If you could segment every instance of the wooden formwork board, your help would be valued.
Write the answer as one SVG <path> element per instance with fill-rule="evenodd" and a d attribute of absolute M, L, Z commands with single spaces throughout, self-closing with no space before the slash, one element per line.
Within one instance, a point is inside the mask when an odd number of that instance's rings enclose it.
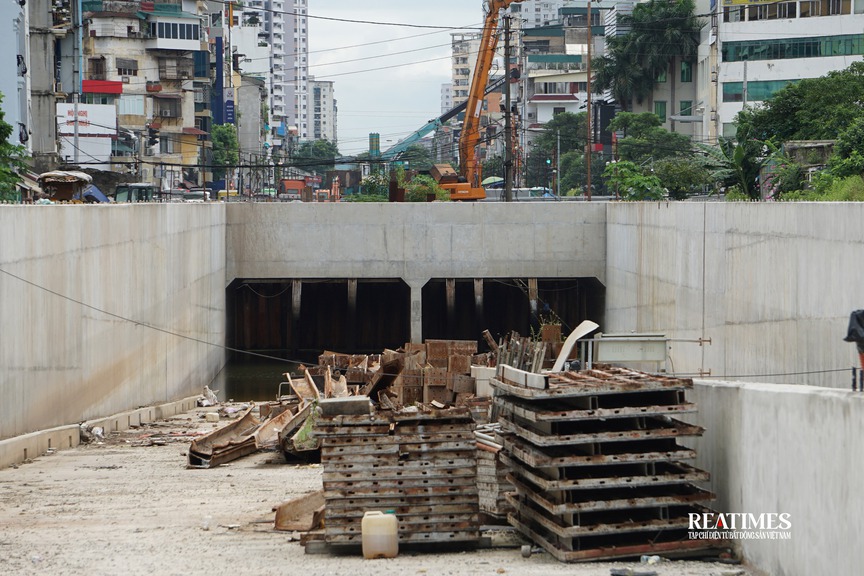
<path fill-rule="evenodd" d="M 647 468 L 639 474 L 631 472 L 617 473 L 610 470 L 608 475 L 573 478 L 575 467 L 553 468 L 554 473 L 545 475 L 544 468 L 527 467 L 517 460 L 509 458 L 506 454 L 502 454 L 502 459 L 513 473 L 528 480 L 545 491 L 555 491 L 577 489 L 585 489 L 624 486 L 631 487 L 702 482 L 708 481 L 711 477 L 709 473 L 680 462 L 654 462 L 636 465 Z M 619 466 L 608 466 L 614 468 Z"/>
<path fill-rule="evenodd" d="M 401 431 L 393 435 L 361 435 L 357 436 L 351 435 L 327 435 L 322 438 L 322 444 L 330 447 L 341 446 L 361 446 L 394 444 L 398 445 L 409 444 L 438 444 L 460 442 L 475 442 L 474 432 L 468 429 L 463 431 L 443 431 L 439 433 L 432 432 L 416 433 L 407 433 Z"/>
<path fill-rule="evenodd" d="M 662 507 L 640 510 L 627 510 L 613 519 L 608 516 L 593 515 L 595 519 L 589 519 L 590 515 L 577 515 L 571 519 L 564 519 L 550 514 L 529 500 L 514 493 L 507 493 L 506 498 L 519 519 L 541 526 L 550 533 L 563 538 L 641 532 L 655 532 L 661 530 L 689 530 L 689 513 L 701 514 L 713 512 L 706 507 L 697 505 L 673 507 Z"/>
<path fill-rule="evenodd" d="M 573 562 L 607 560 L 645 555 L 664 555 L 683 554 L 704 551 L 716 550 L 718 544 L 705 540 L 686 540 L 686 534 L 676 539 L 662 542 L 650 539 L 632 542 L 624 542 L 613 545 L 601 545 L 593 544 L 589 541 L 585 542 L 576 541 L 576 547 L 584 546 L 577 550 L 563 548 L 561 544 L 519 519 L 512 513 L 508 515 L 508 522 L 516 528 L 525 536 L 548 551 L 553 557 L 562 562 Z"/>
<path fill-rule="evenodd" d="M 648 450 L 630 453 L 575 453 L 572 446 L 563 449 L 559 447 L 552 447 L 540 448 L 511 434 L 503 435 L 504 449 L 512 456 L 530 466 L 543 467 L 592 465 L 602 465 L 620 463 L 657 462 L 695 459 L 696 455 L 694 450 L 675 444 L 674 439 L 670 439 L 657 449 Z"/>
<path fill-rule="evenodd" d="M 448 470 L 462 468 L 473 468 L 477 459 L 471 456 L 467 457 L 446 459 L 438 458 L 426 460 L 400 460 L 396 461 L 388 460 L 375 463 L 363 462 L 356 462 L 349 459 L 341 459 L 328 462 L 324 468 L 324 473 L 332 472 L 343 474 L 392 474 L 392 478 L 402 474 L 409 474 L 420 473 L 427 470 L 431 473 L 441 470 Z"/>
<path fill-rule="evenodd" d="M 324 481 L 323 486 L 325 493 L 344 492 L 355 494 L 371 492 L 384 493 L 395 491 L 426 489 L 442 487 L 469 487 L 476 486 L 476 476 L 464 474 L 445 477 L 441 476 L 437 477 L 389 479 L 383 479 L 363 481 L 352 480 L 342 481 Z"/>
<path fill-rule="evenodd" d="M 531 400 L 566 398 L 604 394 L 619 394 L 663 390 L 685 390 L 693 388 L 692 380 L 643 375 L 637 378 L 632 378 L 621 375 L 602 378 L 597 376 L 596 372 L 586 371 L 584 372 L 567 372 L 548 375 L 548 386 L 544 388 L 531 387 L 497 377 L 490 379 L 490 384 L 504 394 Z"/>
<path fill-rule="evenodd" d="M 472 493 L 464 492 L 449 494 L 437 494 L 433 495 L 401 493 L 397 495 L 371 497 L 359 497 L 347 496 L 343 498 L 333 499 L 325 502 L 327 512 L 333 511 L 364 510 L 386 510 L 393 509 L 397 511 L 402 510 L 403 515 L 408 510 L 417 510 L 421 512 L 429 507 L 454 506 L 464 506 L 465 511 L 470 513 L 477 504 L 477 495 L 476 491 Z"/>
<path fill-rule="evenodd" d="M 472 494 L 477 496 L 476 483 L 471 483 L 467 485 L 451 484 L 436 486 L 407 486 L 403 485 L 389 486 L 380 486 L 365 488 L 324 489 L 325 502 L 339 498 L 360 498 L 377 499 L 396 498 L 403 494 L 411 496 L 426 496 L 433 497 L 460 494 Z"/>
<path fill-rule="evenodd" d="M 633 429 L 621 430 L 612 430 L 578 433 L 554 433 L 538 432 L 521 425 L 506 417 L 502 417 L 499 421 L 503 430 L 514 434 L 538 446 L 561 446 L 575 444 L 586 444 L 598 442 L 624 442 L 660 438 L 670 438 L 688 436 L 701 436 L 705 430 L 701 427 L 674 420 L 666 421 L 654 418 L 645 418 L 643 422 L 633 423 Z"/>
<path fill-rule="evenodd" d="M 407 452 L 392 451 L 388 453 L 376 453 L 360 454 L 349 451 L 331 452 L 322 447 L 322 460 L 326 458 L 331 462 L 336 462 L 341 465 L 349 462 L 357 464 L 382 465 L 395 465 L 400 462 L 410 462 L 424 457 L 424 452 L 411 453 Z M 476 452 L 476 446 L 472 446 L 470 449 L 435 452 L 434 459 L 442 461 L 468 459 L 472 458 Z"/>
<path fill-rule="evenodd" d="M 716 497 L 713 493 L 693 485 L 685 483 L 675 486 L 659 486 L 651 490 L 644 488 L 640 490 L 613 489 L 605 490 L 576 490 L 546 494 L 541 494 L 540 489 L 511 473 L 507 477 L 520 497 L 524 496 L 553 515 L 572 514 L 576 513 L 683 505 L 711 501 Z M 631 494 L 623 494 L 626 490 Z"/>
<path fill-rule="evenodd" d="M 384 479 L 420 480 L 427 478 L 444 477 L 477 477 L 470 459 L 461 459 L 457 466 L 445 465 L 436 466 L 432 465 L 413 466 L 409 465 L 377 466 L 352 465 L 343 467 L 337 466 L 327 466 L 322 473 L 324 482 L 333 481 L 366 481 Z"/>
<path fill-rule="evenodd" d="M 439 546 L 442 544 L 457 543 L 470 544 L 479 543 L 480 539 L 479 529 L 475 530 L 470 530 L 446 532 L 419 532 L 411 534 L 405 534 L 404 536 L 400 533 L 398 539 L 399 544 L 435 544 Z M 324 540 L 327 544 L 336 545 L 356 545 L 362 543 L 362 535 L 357 534 L 353 535 L 340 535 L 328 536 L 325 532 Z M 435 552 L 440 549 L 436 545 Z"/>
<path fill-rule="evenodd" d="M 420 515 L 410 514 L 397 515 L 400 534 L 403 531 L 408 533 L 444 531 L 462 531 L 477 528 L 479 531 L 479 513 L 469 514 L 438 514 Z M 360 533 L 362 526 L 363 511 L 358 511 L 358 515 L 354 517 L 337 517 L 325 515 L 325 532 L 329 534 L 342 533 Z"/>
<path fill-rule="evenodd" d="M 562 409 L 561 402 L 530 402 L 518 398 L 507 396 L 498 396 L 493 399 L 499 409 L 512 413 L 530 421 L 537 422 L 576 421 L 621 418 L 640 416 L 662 416 L 674 414 L 693 413 L 697 411 L 696 404 L 688 402 L 679 402 L 668 404 L 655 404 L 612 407 L 608 408 L 592 407 Z M 590 396 L 572 399 L 582 399 L 589 400 L 596 397 Z M 590 401 L 586 403 L 587 407 L 591 405 Z"/>
<path fill-rule="evenodd" d="M 399 518 L 411 516 L 421 518 L 448 515 L 448 517 L 455 515 L 467 517 L 474 517 L 479 511 L 478 502 L 465 498 L 463 502 L 444 504 L 439 503 L 419 505 L 404 505 L 388 507 L 380 506 L 382 510 L 391 511 Z M 326 510 L 326 518 L 333 519 L 361 519 L 367 509 L 356 507 L 331 507 Z"/>

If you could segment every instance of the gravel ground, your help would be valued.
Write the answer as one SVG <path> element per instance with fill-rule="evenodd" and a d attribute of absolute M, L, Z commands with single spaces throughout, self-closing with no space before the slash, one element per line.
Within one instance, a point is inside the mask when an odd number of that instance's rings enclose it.
<path fill-rule="evenodd" d="M 648 565 L 631 562 L 561 563 L 544 551 L 523 558 L 517 538 L 510 538 L 510 546 L 459 552 L 443 550 L 400 553 L 396 558 L 366 560 L 359 554 L 307 554 L 299 542 L 299 533 L 273 530 L 273 506 L 321 488 L 320 464 L 286 464 L 280 452 L 259 452 L 213 469 L 187 469 L 185 453 L 193 436 L 211 431 L 216 424 L 204 422 L 202 409 L 169 420 L 120 433 L 68 450 L 50 453 L 19 466 L 0 470 L 0 575 L 49 574 L 53 576 L 103 574 L 188 576 L 261 575 L 349 576 L 428 575 L 609 576 L 612 569 L 632 568 L 635 573 L 653 571 L 659 576 L 754 576 L 762 574 L 746 567 L 699 561 L 671 561 Z"/>

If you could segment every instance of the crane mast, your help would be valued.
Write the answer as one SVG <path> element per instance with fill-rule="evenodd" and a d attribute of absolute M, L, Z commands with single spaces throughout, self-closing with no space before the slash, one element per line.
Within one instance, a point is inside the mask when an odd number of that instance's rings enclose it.
<path fill-rule="evenodd" d="M 483 100 L 486 94 L 486 85 L 495 55 L 495 49 L 498 44 L 498 23 L 501 11 L 509 6 L 523 0 L 488 0 L 486 15 L 477 58 L 465 108 L 465 119 L 462 123 L 462 132 L 459 137 L 459 183 L 450 182 L 441 186 L 450 191 L 450 200 L 480 200 L 486 198 L 486 192 L 480 184 L 480 169 L 478 165 L 476 148 L 480 141 L 480 116 L 483 106 Z M 507 90 L 511 89 L 507 83 Z"/>
<path fill-rule="evenodd" d="M 459 142 L 460 172 L 472 189 L 482 189 L 479 181 L 480 177 L 480 172 L 476 155 L 476 148 L 480 140 L 480 116 L 485 93 L 485 89 L 494 58 L 498 40 L 497 28 L 500 16 L 500 11 L 521 0 L 489 0 L 475 68 L 466 104 L 466 111 Z"/>

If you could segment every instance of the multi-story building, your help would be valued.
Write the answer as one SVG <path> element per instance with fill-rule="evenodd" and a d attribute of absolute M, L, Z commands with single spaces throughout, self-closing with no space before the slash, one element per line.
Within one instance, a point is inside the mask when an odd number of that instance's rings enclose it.
<path fill-rule="evenodd" d="M 309 127 L 308 138 L 312 140 L 327 140 L 337 145 L 337 102 L 335 98 L 333 81 L 320 81 L 308 76 L 309 95 L 307 99 L 308 103 L 308 108 L 306 116 L 303 122 Z"/>
<path fill-rule="evenodd" d="M 210 129 L 208 114 L 195 113 L 203 99 L 195 96 L 207 90 L 210 84 L 207 42 L 200 18 L 204 6 L 193 0 L 185 0 L 181 3 L 140 4 L 110 0 L 84 2 L 82 35 L 67 35 L 60 47 L 60 54 L 73 54 L 78 60 L 61 61 L 61 79 L 81 104 L 113 105 L 117 110 L 117 137 L 111 157 L 119 172 L 134 165 L 141 180 L 160 183 L 163 189 L 173 188 L 185 181 L 198 185 L 204 185 L 206 176 L 199 167 L 204 164 L 204 138 Z"/>
<path fill-rule="evenodd" d="M 28 38 L 29 17 L 26 7 L 19 3 L 6 3 L 0 4 L 0 52 L 7 55 L 0 66 L 0 92 L 4 96 L 0 106 L 4 114 L 4 121 L 12 126 L 13 132 L 9 139 L 10 144 L 24 145 L 29 150 L 31 123 L 29 114 L 30 84 L 28 72 L 30 50 L 27 42 Z"/>
<path fill-rule="evenodd" d="M 441 84 L 440 93 L 441 108 L 440 110 L 441 114 L 445 114 L 448 111 L 453 108 L 453 84 L 451 82 Z"/>
<path fill-rule="evenodd" d="M 289 141 L 294 138 L 309 139 L 310 126 L 306 117 L 308 110 L 308 0 L 250 0 L 247 7 L 251 11 L 259 10 L 259 41 L 270 49 L 271 56 L 269 64 L 270 78 L 269 95 L 270 125 L 273 146 L 288 148 Z"/>
<path fill-rule="evenodd" d="M 864 5 L 860 1 L 826 0 L 802 0 L 786 2 L 741 2 L 737 0 L 727 0 L 717 4 L 710 20 L 705 27 L 699 54 L 699 109 L 702 113 L 701 134 L 712 142 L 717 136 L 734 136 L 734 117 L 746 106 L 752 106 L 767 99 L 784 86 L 799 79 L 823 76 L 831 71 L 844 69 L 864 56 Z"/>
<path fill-rule="evenodd" d="M 532 28 L 545 26 L 559 22 L 560 15 L 559 12 L 561 8 L 574 4 L 573 0 L 524 0 L 521 2 L 512 4 L 508 9 L 510 14 L 516 18 L 522 21 L 524 28 Z"/>

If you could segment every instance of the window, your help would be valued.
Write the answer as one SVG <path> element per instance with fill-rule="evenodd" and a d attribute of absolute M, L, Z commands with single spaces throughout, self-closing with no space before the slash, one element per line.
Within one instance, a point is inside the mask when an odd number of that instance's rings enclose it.
<path fill-rule="evenodd" d="M 563 107 L 554 107 L 553 110 L 553 116 L 564 113 L 565 112 L 565 108 Z"/>
<path fill-rule="evenodd" d="M 159 148 L 160 154 L 173 154 L 175 150 L 173 135 L 171 134 L 164 133 L 160 135 Z"/>
<path fill-rule="evenodd" d="M 728 62 L 787 59 L 832 56 L 857 56 L 864 55 L 864 34 L 851 34 L 850 35 L 822 36 L 791 38 L 780 38 L 765 40 L 731 41 L 723 43 L 721 51 L 723 61 Z"/>
<path fill-rule="evenodd" d="M 688 61 L 681 61 L 681 69 L 680 78 L 681 82 L 693 82 L 693 70 L 692 63 Z"/>
<path fill-rule="evenodd" d="M 749 81 L 747 85 L 747 102 L 759 102 L 767 100 L 778 91 L 795 80 L 777 80 L 775 81 Z M 741 102 L 744 100 L 743 87 L 743 82 L 727 82 L 723 84 L 723 91 L 722 98 L 723 102 Z"/>
<path fill-rule="evenodd" d="M 679 110 L 680 115 L 685 116 L 692 116 L 692 101 L 688 100 L 680 101 L 680 106 Z"/>
<path fill-rule="evenodd" d="M 106 71 L 105 68 L 105 60 L 103 56 L 98 58 L 93 58 L 89 59 L 89 67 L 90 71 L 89 75 L 89 79 L 94 80 L 104 80 Z"/>
<path fill-rule="evenodd" d="M 654 101 L 654 112 L 660 119 L 661 123 L 665 123 L 666 121 L 667 108 L 666 107 L 666 101 Z"/>
<path fill-rule="evenodd" d="M 120 76 L 137 76 L 138 68 L 138 64 L 137 60 L 130 59 L 116 58 L 117 74 Z"/>
<path fill-rule="evenodd" d="M 117 113 L 123 115 L 144 115 L 144 95 L 121 94 L 118 103 L 118 108 Z"/>
<path fill-rule="evenodd" d="M 659 83 L 665 83 L 667 80 L 667 74 L 666 70 L 661 70 L 657 75 L 656 82 Z"/>

